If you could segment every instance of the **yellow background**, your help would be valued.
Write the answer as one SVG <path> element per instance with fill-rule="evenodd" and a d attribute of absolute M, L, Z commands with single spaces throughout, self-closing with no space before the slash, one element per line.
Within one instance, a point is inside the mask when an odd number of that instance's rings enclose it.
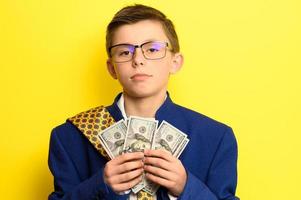
<path fill-rule="evenodd" d="M 145 3 L 161 10 L 174 21 L 180 39 L 181 49 L 185 57 L 185 64 L 181 71 L 171 78 L 169 90 L 174 101 L 232 126 L 235 132 L 239 146 L 239 174 L 237 194 L 241 199 L 248 200 L 270 199 L 274 200 L 295 199 L 300 198 L 301 164 L 301 130 L 300 125 L 301 103 L 301 36 L 301 0 L 264 0 L 168 1 L 136 1 Z M 105 68 L 105 29 L 116 10 L 135 1 L 65 0 L 0 0 L 0 90 L 1 94 L 0 187 L 1 199 L 42 200 L 52 191 L 52 177 L 47 166 L 48 146 L 51 129 L 64 122 L 66 118 L 79 112 L 101 104 L 109 105 L 120 89 L 117 82 L 110 78 Z"/>

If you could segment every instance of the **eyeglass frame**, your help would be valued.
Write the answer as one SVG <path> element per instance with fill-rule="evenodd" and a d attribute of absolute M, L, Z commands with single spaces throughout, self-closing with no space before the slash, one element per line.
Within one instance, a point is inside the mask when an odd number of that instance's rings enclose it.
<path fill-rule="evenodd" d="M 111 51 L 111 49 L 117 46 L 126 45 L 132 46 L 134 47 L 134 51 L 132 56 L 130 60 L 119 62 L 113 61 L 117 63 L 122 63 L 131 61 L 132 60 L 134 55 L 137 48 L 140 48 L 145 59 L 150 60 L 158 60 L 164 58 L 166 55 L 166 50 L 168 50 L 172 51 L 172 49 L 170 47 L 169 43 L 164 41 L 147 41 L 149 42 L 145 42 L 139 45 L 135 45 L 127 43 L 122 43 L 110 46 L 108 49 L 109 54 L 110 58 L 112 58 Z M 152 43 L 155 42 L 161 43 L 166 45 L 165 48 L 165 52 L 163 57 L 152 59 L 146 57 L 143 50 L 142 51 L 142 46 L 149 43 Z"/>

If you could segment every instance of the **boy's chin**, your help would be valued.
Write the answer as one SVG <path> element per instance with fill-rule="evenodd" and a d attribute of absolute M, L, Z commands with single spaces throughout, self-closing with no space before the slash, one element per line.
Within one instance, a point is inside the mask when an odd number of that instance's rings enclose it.
<path fill-rule="evenodd" d="M 163 91 L 145 91 L 147 90 L 141 91 L 130 91 L 124 90 L 124 93 L 129 96 L 133 98 L 145 98 L 149 97 L 156 96 L 161 92 Z M 165 92 L 166 94 L 166 91 Z"/>

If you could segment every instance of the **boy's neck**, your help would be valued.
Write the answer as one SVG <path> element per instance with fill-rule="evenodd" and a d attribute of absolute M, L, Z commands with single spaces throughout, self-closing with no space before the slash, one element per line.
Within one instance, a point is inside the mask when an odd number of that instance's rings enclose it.
<path fill-rule="evenodd" d="M 124 103 L 125 111 L 127 116 L 138 116 L 148 118 L 154 118 L 156 113 L 156 112 L 164 102 L 166 97 L 166 90 L 163 91 L 158 93 L 152 96 L 146 97 L 133 97 L 123 92 L 124 98 Z"/>

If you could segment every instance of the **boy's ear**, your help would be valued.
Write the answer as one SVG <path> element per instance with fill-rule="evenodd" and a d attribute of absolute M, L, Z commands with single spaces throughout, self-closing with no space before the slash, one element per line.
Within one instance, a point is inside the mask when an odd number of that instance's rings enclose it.
<path fill-rule="evenodd" d="M 184 58 L 182 54 L 180 53 L 176 53 L 173 55 L 172 62 L 172 66 L 170 70 L 170 74 L 174 74 L 178 72 L 181 68 L 183 64 L 184 60 Z"/>
<path fill-rule="evenodd" d="M 117 75 L 115 70 L 114 65 L 111 60 L 112 59 L 108 59 L 106 63 L 107 63 L 107 69 L 111 76 L 115 79 L 117 79 Z"/>

